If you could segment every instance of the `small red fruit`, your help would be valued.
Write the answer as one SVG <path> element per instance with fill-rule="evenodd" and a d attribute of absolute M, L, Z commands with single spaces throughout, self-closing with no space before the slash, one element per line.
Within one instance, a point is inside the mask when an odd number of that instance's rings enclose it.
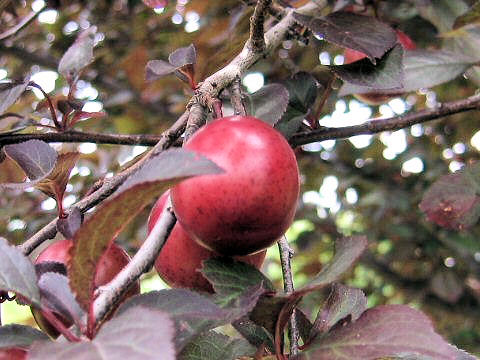
<path fill-rule="evenodd" d="M 387 94 L 372 92 L 373 93 L 357 94 L 353 95 L 360 100 L 370 105 L 378 105 L 383 104 L 387 102 L 393 98 L 402 94 Z M 397 29 L 396 31 L 397 37 L 397 42 L 401 44 L 405 50 L 412 50 L 416 49 L 416 45 L 412 39 L 407 35 L 403 32 Z M 344 54 L 344 63 L 347 64 L 360 60 L 366 57 L 364 53 L 351 49 L 346 48 Z"/>
<path fill-rule="evenodd" d="M 121 247 L 114 243 L 112 244 L 100 259 L 95 277 L 94 284 L 95 288 L 106 284 L 112 280 L 130 261 L 130 257 Z M 70 256 L 70 250 L 73 245 L 73 240 L 61 240 L 50 245 L 41 252 L 35 261 L 35 265 L 48 262 L 54 262 L 62 264 L 66 267 Z M 51 325 L 37 309 L 32 308 L 32 312 L 37 323 L 42 330 L 53 337 L 57 337 L 58 333 L 55 328 Z M 136 282 L 125 295 L 122 301 L 132 296 L 140 293 L 140 287 L 139 282 Z M 72 324 L 67 322 L 61 315 L 55 313 L 64 323 L 69 328 Z"/>
<path fill-rule="evenodd" d="M 201 129 L 186 143 L 185 148 L 196 152 L 209 158 L 226 171 L 222 174 L 198 176 L 184 181 L 173 187 L 171 193 L 174 211 L 179 221 L 190 236 L 207 248 L 227 256 L 250 254 L 269 247 L 288 229 L 294 217 L 299 190 L 299 174 L 295 156 L 289 144 L 281 134 L 266 123 L 253 117 L 243 116 L 232 116 L 216 120 Z"/>
<path fill-rule="evenodd" d="M 190 288 L 198 291 L 213 292 L 212 286 L 203 275 L 199 271 L 202 267 L 202 262 L 219 255 L 201 246 L 191 239 L 180 224 L 177 222 L 171 232 L 155 263 L 155 267 L 161 278 L 170 286 L 176 288 Z M 162 212 L 164 208 L 169 192 L 165 192 L 157 201 L 151 211 L 148 221 L 148 233 L 150 233 Z M 266 249 L 255 254 L 241 257 L 235 257 L 236 260 L 242 261 L 258 268 L 262 266 L 266 253 Z"/>

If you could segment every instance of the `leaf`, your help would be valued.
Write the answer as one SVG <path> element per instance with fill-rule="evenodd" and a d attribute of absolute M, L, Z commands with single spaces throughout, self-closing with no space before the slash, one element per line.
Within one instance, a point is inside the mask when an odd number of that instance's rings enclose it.
<path fill-rule="evenodd" d="M 273 336 L 262 326 L 258 325 L 247 317 L 244 317 L 232 323 L 232 326 L 251 344 L 257 348 L 263 345 L 273 353 L 275 351 L 274 342 Z"/>
<path fill-rule="evenodd" d="M 72 79 L 78 76 L 80 72 L 94 60 L 93 52 L 95 35 L 97 28 L 92 26 L 81 33 L 74 42 L 67 50 L 62 57 L 58 66 L 58 72 L 63 75 L 67 79 Z"/>
<path fill-rule="evenodd" d="M 390 50 L 374 65 L 366 58 L 349 64 L 337 66 L 328 66 L 332 71 L 343 80 L 350 83 L 362 86 L 370 87 L 376 89 L 398 89 L 403 87 L 403 50 L 401 45 L 398 44 Z"/>
<path fill-rule="evenodd" d="M 45 272 L 39 277 L 38 285 L 40 290 L 42 305 L 47 308 L 60 315 L 66 320 L 71 323 L 74 323 L 78 325 L 82 324 L 81 320 L 85 313 L 76 301 L 72 292 L 68 284 L 68 280 L 66 276 L 55 272 Z"/>
<path fill-rule="evenodd" d="M 8 325 L 0 326 L 0 348 L 19 347 L 25 348 L 30 346 L 36 341 L 48 341 L 49 337 L 42 332 L 34 328 L 27 326 L 16 324 L 10 324 Z"/>
<path fill-rule="evenodd" d="M 68 214 L 66 218 L 58 218 L 56 225 L 59 232 L 66 238 L 72 238 L 77 230 L 79 229 L 82 223 L 83 219 L 83 215 L 77 207 L 73 207 L 71 211 Z"/>
<path fill-rule="evenodd" d="M 429 88 L 449 81 L 464 73 L 470 67 L 478 61 L 475 58 L 467 56 L 461 53 L 455 53 L 446 51 L 428 50 L 413 50 L 409 51 L 405 51 L 403 59 L 404 65 L 404 76 L 403 87 L 399 89 L 389 90 L 380 90 L 348 83 L 344 84 L 339 92 L 339 96 L 343 96 L 353 94 L 359 94 L 373 92 L 383 94 L 399 94 L 414 91 L 424 88 Z"/>
<path fill-rule="evenodd" d="M 0 115 L 4 114 L 6 110 L 12 106 L 16 102 L 26 89 L 28 86 L 30 81 L 30 77 L 26 77 L 23 81 L 14 81 L 6 83 L 0 83 Z"/>
<path fill-rule="evenodd" d="M 320 311 L 310 334 L 310 338 L 314 338 L 318 334 L 322 334 L 326 333 L 336 324 L 343 319 L 349 318 L 350 321 L 356 321 L 367 308 L 367 300 L 362 290 L 336 283 L 332 285 L 332 289 L 322 310 Z"/>
<path fill-rule="evenodd" d="M 242 339 L 232 339 L 227 336 L 214 331 L 209 331 L 196 338 L 185 347 L 179 355 L 178 360 L 234 360 L 242 356 L 253 356 L 257 350 L 248 343 L 248 342 Z"/>
<path fill-rule="evenodd" d="M 306 114 L 310 108 L 313 104 L 317 96 L 318 83 L 316 79 L 309 73 L 305 72 L 298 72 L 285 82 L 286 89 L 287 88 L 289 97 L 288 106 L 296 110 L 300 113 Z"/>
<path fill-rule="evenodd" d="M 433 276 L 430 281 L 430 288 L 433 293 L 441 299 L 449 303 L 454 304 L 460 299 L 463 294 L 464 290 L 463 282 L 454 272 L 446 270 L 438 270 Z"/>
<path fill-rule="evenodd" d="M 480 185 L 478 181 L 480 173 L 480 161 L 463 169 L 453 174 L 444 175 L 431 186 L 424 195 L 419 207 L 426 215 L 429 221 L 435 222 L 437 225 L 452 229 L 463 229 L 468 228 L 476 224 L 480 216 L 480 198 L 478 195 L 480 192 Z"/>
<path fill-rule="evenodd" d="M 19 167 L 17 163 L 11 159 L 6 156 L 3 161 L 0 162 L 0 189 L 2 188 L 2 184 L 7 183 L 20 183 L 26 180 L 26 176 L 23 170 Z M 0 150 L 0 158 L 3 154 Z"/>
<path fill-rule="evenodd" d="M 192 65 L 196 63 L 196 51 L 194 45 L 190 44 L 188 47 L 184 47 L 177 49 L 169 55 L 169 63 L 177 68 L 181 68 L 187 65 Z"/>
<path fill-rule="evenodd" d="M 214 303 L 213 299 L 185 289 L 175 289 L 158 291 L 154 291 L 129 299 L 119 307 L 117 314 L 120 314 L 132 307 L 141 306 L 160 310 L 168 314 L 175 323 L 177 331 L 175 339 L 175 344 L 177 351 L 181 351 L 184 346 L 194 337 L 203 332 L 232 322 L 248 314 L 254 307 L 259 297 L 264 291 L 262 288 L 257 287 L 248 290 L 238 298 L 236 302 L 230 304 L 226 307 L 221 307 Z"/>
<path fill-rule="evenodd" d="M 307 351 L 293 359 L 316 359 L 345 360 L 349 359 L 368 360 L 388 356 L 404 356 L 408 355 L 425 356 L 438 360 L 476 359 L 471 356 L 449 344 L 435 332 L 429 319 L 421 312 L 404 305 L 385 305 L 375 307 L 364 312 L 358 320 L 343 327 L 337 327 L 324 336 L 317 339 Z"/>
<path fill-rule="evenodd" d="M 235 261 L 230 258 L 214 258 L 203 261 L 203 266 L 201 270 L 202 274 L 206 277 L 213 286 L 218 303 L 227 303 L 236 298 L 250 287 L 261 284 L 266 290 L 275 291 L 273 284 L 255 267 L 243 262 Z"/>
<path fill-rule="evenodd" d="M 453 25 L 453 29 L 457 29 L 467 25 L 476 24 L 476 25 L 480 24 L 480 1 L 477 1 L 468 11 L 456 18 L 454 23 Z"/>
<path fill-rule="evenodd" d="M 35 344 L 29 352 L 29 360 L 42 360 L 46 359 L 53 360 L 108 360 L 127 359 L 158 360 L 161 353 L 161 360 L 175 360 L 175 350 L 173 346 L 173 341 L 175 333 L 172 320 L 163 312 L 148 308 L 134 307 L 105 323 L 95 338 L 91 341 L 75 343 L 67 343 L 55 342 Z"/>
<path fill-rule="evenodd" d="M 169 62 L 161 60 L 153 60 L 148 62 L 146 66 L 146 81 L 152 81 L 172 73 L 174 73 L 181 79 L 186 82 L 193 84 L 194 70 L 193 66 L 196 62 L 196 51 L 194 45 L 192 44 L 187 47 L 183 47 L 176 50 L 169 55 Z"/>
<path fill-rule="evenodd" d="M 390 49 L 395 45 L 397 38 L 395 31 L 388 25 L 373 17 L 365 16 L 349 12 L 339 11 L 331 13 L 325 17 L 321 18 L 315 18 L 297 13 L 293 14 L 294 19 L 304 26 L 308 27 L 316 34 L 322 37 L 329 42 L 364 53 L 375 64 L 377 58 L 382 57 L 386 51 Z"/>
<path fill-rule="evenodd" d="M 285 112 L 287 108 L 289 97 L 288 91 L 282 84 L 268 84 L 256 92 L 250 95 L 247 94 L 245 98 L 245 106 L 248 114 L 264 121 L 272 125 L 279 121 L 282 116 Z"/>
<path fill-rule="evenodd" d="M 0 187 L 11 188 L 24 188 L 32 186 L 49 175 L 54 168 L 57 160 L 57 152 L 45 142 L 38 140 L 28 140 L 28 141 L 16 144 L 6 145 L 4 149 L 5 154 L 19 165 L 31 181 L 24 183 L 6 183 L 0 184 Z"/>
<path fill-rule="evenodd" d="M 64 192 L 70 176 L 71 171 L 75 165 L 80 155 L 78 152 L 69 152 L 67 153 L 59 154 L 54 168 L 48 176 L 35 184 L 35 188 L 41 191 L 47 195 L 60 201 L 62 201 Z"/>
<path fill-rule="evenodd" d="M 176 67 L 165 61 L 161 60 L 152 60 L 147 63 L 146 68 L 146 73 L 145 77 L 146 81 L 150 82 L 172 73 L 176 72 Z"/>
<path fill-rule="evenodd" d="M 67 265 L 71 288 L 74 292 L 77 300 L 83 308 L 87 309 L 92 299 L 94 287 L 93 285 L 96 266 L 101 257 L 113 240 L 132 219 L 155 198 L 160 196 L 166 189 L 182 180 L 197 175 L 221 173 L 221 169 L 211 161 L 193 152 L 182 149 L 173 149 L 164 152 L 148 160 L 136 173 L 129 177 L 110 199 L 102 203 L 91 217 L 87 219 L 81 227 L 75 234 L 71 260 Z"/>
<path fill-rule="evenodd" d="M 332 260 L 305 286 L 296 292 L 304 294 L 321 288 L 335 281 L 354 264 L 367 247 L 368 243 L 366 236 L 351 236 L 353 237 L 348 237 L 337 240 L 335 244 L 335 254 Z"/>
<path fill-rule="evenodd" d="M 0 236 L 0 290 L 11 291 L 20 294 L 27 299 L 33 304 L 40 305 L 40 294 L 37 285 L 37 278 L 34 267 L 30 260 L 15 247 L 10 245 L 7 240 Z"/>

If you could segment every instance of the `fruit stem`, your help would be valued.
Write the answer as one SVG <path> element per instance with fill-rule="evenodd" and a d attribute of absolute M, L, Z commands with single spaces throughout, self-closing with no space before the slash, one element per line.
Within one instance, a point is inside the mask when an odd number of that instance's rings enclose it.
<path fill-rule="evenodd" d="M 60 332 L 66 339 L 72 342 L 80 342 L 81 340 L 80 338 L 73 334 L 71 330 L 64 325 L 61 320 L 60 320 L 46 307 L 42 306 L 41 311 L 50 324 L 52 324 L 56 330 Z"/>
<path fill-rule="evenodd" d="M 236 115 L 245 116 L 246 112 L 243 100 L 243 96 L 241 87 L 240 78 L 238 75 L 234 80 L 230 88 L 231 92 L 230 100 L 233 108 L 234 110 L 234 114 Z"/>
<path fill-rule="evenodd" d="M 294 253 L 293 249 L 289 245 L 286 237 L 284 234 L 278 241 L 282 271 L 284 285 L 284 289 L 286 294 L 291 294 L 294 290 L 293 278 L 291 264 L 291 259 Z M 298 345 L 299 333 L 295 317 L 295 309 L 291 315 L 289 327 L 290 343 L 290 354 L 294 355 L 298 354 Z"/>

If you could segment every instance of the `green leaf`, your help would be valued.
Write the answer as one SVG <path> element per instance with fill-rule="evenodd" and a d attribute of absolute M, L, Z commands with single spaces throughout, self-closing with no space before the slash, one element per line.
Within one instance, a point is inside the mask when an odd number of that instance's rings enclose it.
<path fill-rule="evenodd" d="M 192 152 L 181 149 L 174 149 L 162 153 L 146 162 L 139 171 L 130 177 L 109 200 L 104 202 L 91 217 L 87 219 L 74 236 L 74 245 L 71 252 L 72 256 L 67 266 L 70 280 L 70 285 L 76 296 L 77 301 L 86 310 L 92 299 L 94 288 L 94 278 L 97 265 L 101 257 L 113 240 L 132 219 L 146 206 L 159 196 L 169 187 L 187 178 L 197 175 L 218 173 L 222 170 L 209 160 Z"/>

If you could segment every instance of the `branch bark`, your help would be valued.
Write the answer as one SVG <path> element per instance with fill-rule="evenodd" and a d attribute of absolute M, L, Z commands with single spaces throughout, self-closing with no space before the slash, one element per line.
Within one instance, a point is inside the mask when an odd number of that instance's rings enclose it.
<path fill-rule="evenodd" d="M 250 19 L 250 36 L 247 45 L 253 52 L 263 52 L 265 48 L 264 32 L 264 28 L 265 16 L 271 4 L 271 0 L 258 0 L 256 5 L 252 16 Z"/>
<path fill-rule="evenodd" d="M 454 114 L 472 110 L 476 110 L 480 108 L 480 95 L 476 95 L 461 100 L 444 103 L 436 109 L 429 109 L 385 119 L 371 120 L 363 124 L 359 125 L 337 128 L 331 128 L 323 127 L 316 130 L 295 134 L 289 140 L 290 144 L 294 147 L 314 142 L 335 139 L 347 138 L 352 136 L 366 134 L 374 134 L 385 131 L 393 131 L 412 126 L 412 125 L 429 121 Z"/>

